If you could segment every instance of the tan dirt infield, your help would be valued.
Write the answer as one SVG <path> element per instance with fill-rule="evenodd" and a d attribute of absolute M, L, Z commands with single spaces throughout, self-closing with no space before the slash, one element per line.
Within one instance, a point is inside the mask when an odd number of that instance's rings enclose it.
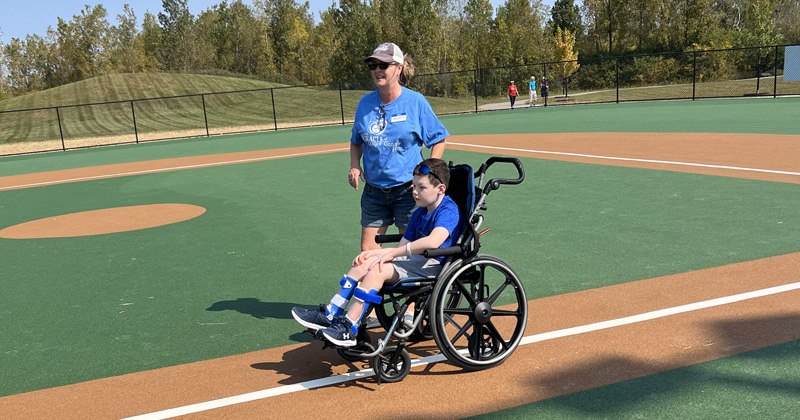
<path fill-rule="evenodd" d="M 195 414 L 192 418 L 295 418 L 325 413 L 342 401 L 368 401 L 373 407 L 403 407 L 386 418 L 457 418 L 506 408 L 800 339 L 800 290 L 769 296 L 600 331 L 520 346 L 504 365 L 481 372 L 464 372 L 444 362 L 417 368 L 401 383 L 376 385 L 374 377 L 311 391 L 303 391 Z M 162 410 L 362 369 L 366 364 L 343 362 L 334 351 L 321 351 L 319 342 L 302 344 L 120 376 L 0 398 L 0 413 L 11 413 L 10 418 L 117 418 Z M 500 154 L 677 171 L 798 183 L 797 175 L 635 161 L 610 160 L 594 157 L 557 155 L 520 151 L 481 149 L 466 144 L 577 154 L 695 163 L 800 173 L 800 136 L 699 134 L 593 133 L 485 136 L 451 136 L 449 148 Z M 794 282 L 800 266 L 800 253 L 742 263 L 530 301 L 527 336 Z M 194 159 L 205 164 L 243 159 L 245 155 L 262 157 L 290 155 L 294 153 L 340 151 L 346 144 L 207 157 L 141 162 L 149 170 L 179 170 Z M 79 169 L 36 174 L 0 178 L 0 191 L 41 182 L 55 183 L 88 176 Z M 86 168 L 94 176 L 126 176 L 140 170 L 131 164 Z M 439 353 L 431 341 L 411 346 L 412 358 Z M 374 417 L 374 410 L 348 413 L 352 418 Z"/>

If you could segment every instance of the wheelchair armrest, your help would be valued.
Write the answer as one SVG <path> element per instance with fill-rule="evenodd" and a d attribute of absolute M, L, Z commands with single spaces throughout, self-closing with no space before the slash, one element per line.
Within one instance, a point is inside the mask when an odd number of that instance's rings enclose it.
<path fill-rule="evenodd" d="M 398 242 L 402 239 L 403 235 L 399 234 L 390 234 L 388 235 L 376 235 L 375 238 L 376 243 L 385 243 Z"/>
<path fill-rule="evenodd" d="M 433 258 L 441 256 L 446 256 L 458 254 L 463 253 L 463 250 L 461 246 L 452 246 L 450 247 L 440 248 L 436 249 L 424 250 L 423 255 L 427 258 Z"/>

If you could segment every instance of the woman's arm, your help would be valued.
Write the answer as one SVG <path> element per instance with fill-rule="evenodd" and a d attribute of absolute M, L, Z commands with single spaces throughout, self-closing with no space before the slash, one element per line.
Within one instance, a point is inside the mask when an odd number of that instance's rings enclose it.
<path fill-rule="evenodd" d="M 431 158 L 441 159 L 442 156 L 444 152 L 446 145 L 446 139 L 444 139 L 439 142 L 433 145 L 431 149 Z"/>
<path fill-rule="evenodd" d="M 359 177 L 363 182 L 365 180 L 361 166 L 361 158 L 363 154 L 363 145 L 356 145 L 350 142 L 350 170 L 348 176 L 348 182 L 357 192 L 359 183 Z"/>

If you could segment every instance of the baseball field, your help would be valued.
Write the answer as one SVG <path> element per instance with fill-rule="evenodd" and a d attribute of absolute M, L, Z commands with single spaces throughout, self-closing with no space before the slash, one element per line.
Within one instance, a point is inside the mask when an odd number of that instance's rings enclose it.
<path fill-rule="evenodd" d="M 12 419 L 162 418 L 304 418 L 331 413 L 352 418 L 604 418 L 796 418 L 800 405 L 800 117 L 800 98 L 748 99 L 542 107 L 442 117 L 451 135 L 443 159 L 476 167 L 492 155 L 519 157 L 528 175 L 522 184 L 504 186 L 489 197 L 481 252 L 501 257 L 519 274 L 529 299 L 527 328 L 520 346 L 503 365 L 479 372 L 462 371 L 442 357 L 433 341 L 411 343 L 412 371 L 402 383 L 378 384 L 367 362 L 347 362 L 306 335 L 288 312 L 296 304 L 310 308 L 328 300 L 359 248 L 359 197 L 347 183 L 349 125 L 76 150 L 0 159 L 0 417 Z M 499 167 L 493 176 L 515 175 Z"/>

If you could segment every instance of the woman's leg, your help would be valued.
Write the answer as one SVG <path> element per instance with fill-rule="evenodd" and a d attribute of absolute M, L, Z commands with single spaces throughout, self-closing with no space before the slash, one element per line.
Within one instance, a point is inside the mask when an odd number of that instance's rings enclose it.
<path fill-rule="evenodd" d="M 362 227 L 361 240 L 361 250 L 363 251 L 376 249 L 380 249 L 382 246 L 375 241 L 375 235 L 382 235 L 386 233 L 388 229 L 388 226 L 383 226 L 381 227 Z"/>

